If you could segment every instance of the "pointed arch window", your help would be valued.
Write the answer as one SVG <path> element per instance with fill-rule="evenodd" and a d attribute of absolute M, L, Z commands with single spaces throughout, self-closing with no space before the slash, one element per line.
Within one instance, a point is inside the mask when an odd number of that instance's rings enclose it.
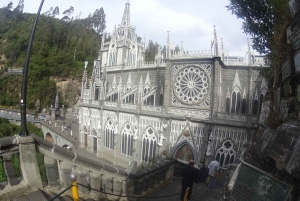
<path fill-rule="evenodd" d="M 150 92 L 150 85 L 146 83 L 144 89 L 144 95 Z"/>
<path fill-rule="evenodd" d="M 129 51 L 129 63 L 128 61 L 129 65 L 135 65 L 136 57 L 136 52 L 134 51 Z"/>
<path fill-rule="evenodd" d="M 242 101 L 241 114 L 246 114 L 246 100 L 244 97 Z"/>
<path fill-rule="evenodd" d="M 114 93 L 116 94 L 113 94 L 107 98 L 107 100 L 113 102 L 117 102 L 118 100 L 118 93 Z"/>
<path fill-rule="evenodd" d="M 95 95 L 94 100 L 98 100 L 99 98 L 99 88 L 96 88 L 95 91 Z"/>
<path fill-rule="evenodd" d="M 226 113 L 230 113 L 230 99 L 228 96 L 226 99 Z"/>
<path fill-rule="evenodd" d="M 153 129 L 150 127 L 146 129 L 143 135 L 142 142 L 142 161 L 145 162 L 152 162 L 155 160 L 156 150 L 157 138 L 155 134 Z"/>
<path fill-rule="evenodd" d="M 234 144 L 232 140 L 228 139 L 227 139 L 223 141 L 220 146 L 216 152 L 216 159 L 219 160 L 220 166 L 221 167 L 227 166 L 234 163 L 236 157 L 236 153 L 234 149 Z"/>
<path fill-rule="evenodd" d="M 113 121 L 110 119 L 109 119 L 105 127 L 105 147 L 111 150 L 115 149 L 114 148 L 114 128 Z"/>
<path fill-rule="evenodd" d="M 164 97 L 163 93 L 160 93 L 159 101 L 159 105 L 162 106 L 163 106 L 164 98 Z"/>
<path fill-rule="evenodd" d="M 144 100 L 143 105 L 155 105 L 155 95 L 152 95 L 148 97 Z"/>
<path fill-rule="evenodd" d="M 109 66 L 111 66 L 116 65 L 117 61 L 116 50 L 115 44 L 112 44 L 111 49 L 109 55 Z"/>
<path fill-rule="evenodd" d="M 123 103 L 135 104 L 135 94 L 131 94 L 127 96 L 123 101 Z"/>
<path fill-rule="evenodd" d="M 240 113 L 241 95 L 239 88 L 240 87 L 235 86 L 234 89 L 234 91 L 232 93 L 231 111 L 231 113 Z"/>
<path fill-rule="evenodd" d="M 96 154 L 97 152 L 98 147 L 97 149 L 98 146 L 98 142 L 97 133 L 94 129 L 93 132 L 93 150 Z"/>
<path fill-rule="evenodd" d="M 121 153 L 126 156 L 132 156 L 133 150 L 133 133 L 132 128 L 129 123 L 126 123 L 123 129 L 122 134 L 122 140 Z"/>
<path fill-rule="evenodd" d="M 258 101 L 259 100 L 255 99 L 253 105 L 253 109 L 252 114 L 254 115 L 258 115 Z"/>

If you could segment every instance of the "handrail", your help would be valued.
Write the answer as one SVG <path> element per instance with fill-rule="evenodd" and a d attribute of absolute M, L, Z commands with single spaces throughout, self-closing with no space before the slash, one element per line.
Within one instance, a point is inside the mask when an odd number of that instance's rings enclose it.
<path fill-rule="evenodd" d="M 98 192 L 105 194 L 110 195 L 121 197 L 136 198 L 156 198 L 171 197 L 176 196 L 181 194 L 182 193 L 171 194 L 173 195 L 160 196 L 152 197 L 148 197 L 144 196 L 146 197 L 141 196 L 141 197 L 136 196 L 132 196 L 120 195 L 109 193 L 95 189 L 89 187 L 85 185 L 78 183 L 76 183 L 80 186 L 87 187 L 85 188 L 90 188 L 90 189 L 95 191 Z M 194 189 L 197 185 L 193 187 Z"/>
<path fill-rule="evenodd" d="M 72 187 L 74 186 L 72 185 L 71 185 L 68 187 L 60 193 L 58 194 L 54 197 L 49 200 L 52 201 L 53 201 L 61 195 Z"/>

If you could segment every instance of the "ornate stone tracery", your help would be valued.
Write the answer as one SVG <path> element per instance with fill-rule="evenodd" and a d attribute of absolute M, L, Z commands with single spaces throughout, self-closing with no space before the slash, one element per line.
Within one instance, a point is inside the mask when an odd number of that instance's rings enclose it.
<path fill-rule="evenodd" d="M 175 94 L 180 101 L 189 104 L 197 104 L 203 101 L 208 94 L 209 92 L 209 79 L 205 72 L 201 69 L 197 67 L 187 67 L 177 73 L 175 81 Z"/>
<path fill-rule="evenodd" d="M 133 131 L 131 125 L 128 123 L 126 123 L 123 128 L 122 133 L 122 140 L 121 153 L 126 156 L 132 156 L 133 148 Z"/>
<path fill-rule="evenodd" d="M 150 127 L 148 127 L 144 132 L 142 140 L 142 161 L 145 162 L 151 162 L 155 160 L 156 152 L 157 138 L 154 132 L 154 130 Z"/>
<path fill-rule="evenodd" d="M 234 163 L 236 157 L 236 153 L 234 149 L 234 144 L 231 139 L 225 139 L 221 144 L 219 148 L 216 152 L 216 158 L 219 159 L 220 165 L 220 166 L 224 168 L 224 167 L 228 167 L 229 165 Z"/>
<path fill-rule="evenodd" d="M 115 127 L 113 123 L 112 119 L 109 119 L 107 122 L 105 129 L 105 147 L 111 150 L 115 149 L 114 148 L 114 131 Z"/>

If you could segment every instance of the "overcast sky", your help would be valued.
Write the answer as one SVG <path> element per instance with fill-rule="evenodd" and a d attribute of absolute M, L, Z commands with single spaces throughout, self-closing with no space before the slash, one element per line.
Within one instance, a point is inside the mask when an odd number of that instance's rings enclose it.
<path fill-rule="evenodd" d="M 167 35 L 167 31 L 170 31 L 170 40 L 173 46 L 178 45 L 183 41 L 183 46 L 185 50 L 201 50 L 210 49 L 210 43 L 213 37 L 213 25 L 216 25 L 218 40 L 220 50 L 221 46 L 220 38 L 223 38 L 224 49 L 228 51 L 230 56 L 244 56 L 247 48 L 247 39 L 251 36 L 244 35 L 242 28 L 242 21 L 228 11 L 225 6 L 229 4 L 229 0 L 129 0 L 130 6 L 130 11 L 131 25 L 135 26 L 138 36 L 143 37 L 146 33 L 146 44 L 150 39 L 162 45 L 166 45 Z M 112 33 L 115 25 L 121 24 L 123 13 L 127 0 L 65 0 L 45 0 L 42 11 L 42 13 L 50 9 L 50 7 L 59 7 L 61 13 L 73 5 L 74 11 L 73 17 L 78 16 L 81 11 L 81 18 L 84 18 L 97 9 L 103 7 L 106 14 L 106 32 Z M 36 0 L 24 0 L 24 12 L 36 13 L 41 2 Z M 12 0 L 15 8 L 18 4 L 19 0 Z M 4 5 L 8 4 L 11 0 L 4 0 Z"/>

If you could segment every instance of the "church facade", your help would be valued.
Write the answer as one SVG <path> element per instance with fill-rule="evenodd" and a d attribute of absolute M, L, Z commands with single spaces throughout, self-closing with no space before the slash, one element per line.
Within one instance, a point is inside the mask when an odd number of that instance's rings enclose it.
<path fill-rule="evenodd" d="M 170 39 L 168 34 L 165 55 L 160 47 L 153 63 L 145 62 L 145 43 L 136 34 L 136 30 L 130 23 L 130 4 L 126 3 L 121 24 L 115 28 L 112 34 L 103 37 L 98 59 L 94 63 L 92 76 L 88 78 L 86 70 L 87 62 L 85 64 L 85 69 L 82 81 L 81 101 L 79 118 L 80 124 L 80 139 L 81 145 L 91 152 L 95 152 L 98 157 L 106 159 L 121 167 L 127 167 L 129 161 L 137 161 L 138 165 L 154 163 L 164 159 L 167 155 L 183 161 L 194 159 L 197 165 L 203 158 L 208 162 L 216 157 L 220 159 L 221 165 L 226 165 L 236 162 L 242 157 L 244 149 L 250 144 L 251 138 L 258 125 L 260 105 L 267 89 L 265 82 L 259 74 L 259 70 L 263 68 L 264 58 L 251 54 L 250 47 L 246 57 L 233 57 L 224 54 L 223 47 L 219 56 L 217 35 L 214 29 L 214 43 L 211 51 L 203 51 L 185 52 L 182 47 L 177 53 L 170 47 Z"/>

